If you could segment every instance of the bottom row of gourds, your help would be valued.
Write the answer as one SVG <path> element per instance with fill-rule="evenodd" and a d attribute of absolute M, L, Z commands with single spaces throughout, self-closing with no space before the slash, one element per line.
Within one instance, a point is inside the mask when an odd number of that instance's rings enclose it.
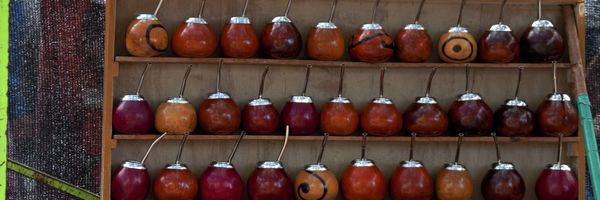
<path fill-rule="evenodd" d="M 304 200 L 332 200 L 337 198 L 339 188 L 344 199 L 353 200 L 382 200 L 386 195 L 386 179 L 374 162 L 365 157 L 366 141 L 367 133 L 363 134 L 361 157 L 352 161 L 343 173 L 340 184 L 333 172 L 320 162 L 328 139 L 328 133 L 324 136 L 320 153 L 316 163 L 308 165 L 298 173 L 294 182 L 287 174 L 281 161 L 289 136 L 289 127 L 286 127 L 286 136 L 277 160 L 258 162 L 257 168 L 251 173 L 247 181 L 246 191 L 250 200 L 288 200 L 294 198 Z M 169 164 L 157 174 L 153 181 L 153 194 L 156 199 L 171 200 L 190 200 L 199 197 L 204 200 L 238 200 L 243 198 L 243 181 L 231 162 L 239 144 L 246 133 L 242 131 L 227 161 L 212 162 L 202 174 L 199 181 L 187 166 L 179 162 L 182 150 L 188 135 L 184 135 L 175 163 Z M 409 159 L 401 162 L 394 172 L 389 182 L 389 188 L 392 199 L 426 200 L 434 198 L 434 188 L 437 199 L 444 200 L 452 200 L 471 199 L 473 192 L 473 181 L 466 167 L 459 163 L 460 148 L 463 134 L 459 134 L 455 162 L 447 163 L 437 174 L 435 182 L 421 161 L 413 160 L 413 145 L 416 134 L 412 134 Z M 118 200 L 142 200 L 147 197 L 150 184 L 150 177 L 144 163 L 153 146 L 168 133 L 164 133 L 153 142 L 141 161 L 124 161 L 112 176 L 111 193 L 112 198 Z M 573 200 L 578 198 L 578 184 L 576 176 L 569 167 L 561 162 L 562 152 L 562 134 L 559 139 L 558 161 L 547 166 L 541 173 L 536 182 L 535 191 L 537 198 L 543 200 Z M 482 182 L 481 191 L 484 199 L 524 199 L 525 183 L 513 164 L 501 160 L 495 133 L 492 133 L 496 147 L 498 161 L 493 163 Z"/>

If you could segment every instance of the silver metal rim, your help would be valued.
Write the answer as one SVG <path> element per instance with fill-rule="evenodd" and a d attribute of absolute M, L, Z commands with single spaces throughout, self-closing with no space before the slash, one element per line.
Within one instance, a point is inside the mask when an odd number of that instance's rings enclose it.
<path fill-rule="evenodd" d="M 168 164 L 165 168 L 165 169 L 176 170 L 186 170 L 189 168 L 185 165 L 180 163 L 171 163 L 173 164 Z"/>
<path fill-rule="evenodd" d="M 312 98 L 308 96 L 293 96 L 290 98 L 290 102 L 297 103 L 313 103 Z"/>
<path fill-rule="evenodd" d="M 464 165 L 456 163 L 448 163 L 444 165 L 444 169 L 451 171 L 467 171 L 466 167 Z"/>
<path fill-rule="evenodd" d="M 315 28 L 322 29 L 337 29 L 337 27 L 334 23 L 326 22 L 319 22 L 315 27 Z"/>
<path fill-rule="evenodd" d="M 236 16 L 238 17 L 231 17 L 229 21 L 229 24 L 251 24 L 250 19 L 246 17 Z"/>
<path fill-rule="evenodd" d="M 249 101 L 248 106 L 257 106 L 272 105 L 272 103 L 270 99 L 266 98 L 255 98 L 257 99 L 253 99 Z"/>
<path fill-rule="evenodd" d="M 552 101 L 563 101 L 567 102 L 571 101 L 571 99 L 569 95 L 565 94 L 550 94 L 549 96 L 548 94 L 547 100 Z"/>
<path fill-rule="evenodd" d="M 230 99 L 231 97 L 228 93 L 220 92 L 216 92 L 209 94 L 207 98 L 208 99 Z"/>
<path fill-rule="evenodd" d="M 371 159 L 366 159 L 362 158 L 364 159 L 356 159 L 351 162 L 351 165 L 355 167 L 368 167 L 375 166 L 375 165 L 374 161 L 370 160 Z"/>
<path fill-rule="evenodd" d="M 382 97 L 377 97 L 379 98 L 374 98 L 372 101 L 372 103 L 381 104 L 393 104 L 393 103 L 390 99 Z"/>
<path fill-rule="evenodd" d="M 283 169 L 283 163 L 280 161 L 262 161 L 257 163 L 257 168 L 264 169 Z"/>
<path fill-rule="evenodd" d="M 310 165 L 306 165 L 304 169 L 307 171 L 327 171 L 328 169 L 326 165 L 320 164 L 314 164 Z"/>
<path fill-rule="evenodd" d="M 141 162 L 132 160 L 130 160 L 123 162 L 121 165 L 121 167 L 131 169 L 146 170 L 146 167 Z"/>
<path fill-rule="evenodd" d="M 497 170 L 514 170 L 514 168 L 515 168 L 513 164 L 509 162 L 497 162 L 492 164 L 492 169 Z"/>
<path fill-rule="evenodd" d="M 409 24 L 405 26 L 404 29 L 405 30 L 425 30 L 425 29 L 422 25 L 418 24 Z"/>
<path fill-rule="evenodd" d="M 144 101 L 146 100 L 142 97 L 144 96 L 138 95 L 126 95 L 122 97 L 121 101 Z"/>
<path fill-rule="evenodd" d="M 423 167 L 423 165 L 421 161 L 411 160 L 407 160 L 409 161 L 401 161 L 400 164 L 401 167 L 412 168 L 418 168 Z"/>
<path fill-rule="evenodd" d="M 363 30 L 380 30 L 384 28 L 379 24 L 375 23 L 370 23 L 372 24 L 362 24 L 364 25 L 360 28 Z"/>
<path fill-rule="evenodd" d="M 182 104 L 186 104 L 190 102 L 185 98 L 181 97 L 172 97 L 167 100 L 167 103 L 173 103 Z"/>
<path fill-rule="evenodd" d="M 549 164 L 547 167 L 547 169 L 551 170 L 564 171 L 571 171 L 571 169 L 568 165 L 555 163 L 556 164 Z"/>
<path fill-rule="evenodd" d="M 469 32 L 467 28 L 463 27 L 452 27 L 447 31 L 450 32 L 460 32 L 467 33 Z"/>
<path fill-rule="evenodd" d="M 438 104 L 437 100 L 435 98 L 431 97 L 419 97 L 416 99 L 416 103 L 423 104 Z"/>
<path fill-rule="evenodd" d="M 468 92 L 466 93 L 461 95 L 458 99 L 458 101 L 467 101 L 478 100 L 482 100 L 482 97 L 477 93 Z"/>
<path fill-rule="evenodd" d="M 496 24 L 490 27 L 492 28 L 488 29 L 491 31 L 511 32 L 511 30 L 509 26 L 504 24 Z"/>
<path fill-rule="evenodd" d="M 550 28 L 554 27 L 552 23 L 553 22 L 551 22 L 547 20 L 537 20 L 532 23 L 531 27 L 542 28 Z"/>
<path fill-rule="evenodd" d="M 271 22 L 274 23 L 282 23 L 280 22 L 286 23 L 290 23 L 292 22 L 291 19 L 290 19 L 286 16 L 276 16 L 278 17 L 274 17 Z"/>
<path fill-rule="evenodd" d="M 230 162 L 222 161 L 215 161 L 210 164 L 211 167 L 220 168 L 234 168 L 234 167 Z"/>
<path fill-rule="evenodd" d="M 523 101 L 519 99 L 515 99 L 517 98 L 513 99 L 508 99 L 505 104 L 507 106 L 526 107 L 527 107 L 527 104 Z"/>
<path fill-rule="evenodd" d="M 331 98 L 329 102 L 336 103 L 351 103 L 351 100 L 347 98 L 343 97 L 335 97 Z"/>
<path fill-rule="evenodd" d="M 204 18 L 193 17 L 191 17 L 187 19 L 186 22 L 187 23 L 205 24 L 209 24 L 208 23 Z"/>
<path fill-rule="evenodd" d="M 155 15 L 151 14 L 140 14 L 135 18 L 138 20 L 158 20 L 158 19 Z"/>

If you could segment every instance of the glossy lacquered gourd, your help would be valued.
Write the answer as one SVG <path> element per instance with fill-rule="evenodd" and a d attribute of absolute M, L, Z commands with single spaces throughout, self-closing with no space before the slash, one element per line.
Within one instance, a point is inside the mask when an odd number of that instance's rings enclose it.
<path fill-rule="evenodd" d="M 500 109 L 496 111 L 494 118 L 495 122 L 495 129 L 498 134 L 504 136 L 512 137 L 521 136 L 527 136 L 531 135 L 534 129 L 535 122 L 534 115 L 532 111 L 528 109 L 527 104 L 522 100 L 518 98 L 519 91 L 521 79 L 523 68 L 519 68 L 519 74 L 517 83 L 517 87 L 514 99 L 508 99 L 504 105 L 502 105 Z"/>
<path fill-rule="evenodd" d="M 413 154 L 414 140 L 417 134 L 412 132 L 409 159 L 400 162 L 399 166 L 397 166 L 390 179 L 390 193 L 393 200 L 427 200 L 432 198 L 434 194 L 434 185 L 433 180 L 426 167 L 421 161 L 413 160 Z"/>
<path fill-rule="evenodd" d="M 198 183 L 196 177 L 186 165 L 180 164 L 169 164 L 154 177 L 153 190 L 154 196 L 156 199 L 163 200 L 179 199 L 182 200 L 193 200 L 198 192 Z"/>
<path fill-rule="evenodd" d="M 395 40 L 396 52 L 396 56 L 400 61 L 405 62 L 426 62 L 431 56 L 433 48 L 433 43 L 425 27 L 419 24 L 419 19 L 425 2 L 426 1 L 422 0 L 418 9 L 415 19 L 414 23 L 407 25 L 397 33 Z"/>
<path fill-rule="evenodd" d="M 493 63 L 506 63 L 515 61 L 518 58 L 520 50 L 518 40 L 509 27 L 503 24 L 496 24 L 483 34 L 480 39 L 478 45 L 478 55 L 481 61 Z"/>
<path fill-rule="evenodd" d="M 525 192 L 525 183 L 523 179 L 519 173 L 516 169 L 515 165 L 509 162 L 502 161 L 500 154 L 499 147 L 495 133 L 492 134 L 496 148 L 497 156 L 497 162 L 492 163 L 491 167 L 485 175 L 481 184 L 481 190 L 482 194 L 485 199 L 494 200 L 519 200 L 523 199 Z"/>
<path fill-rule="evenodd" d="M 323 141 L 321 146 L 321 150 L 316 163 L 307 165 L 297 173 L 295 180 L 294 187 L 296 195 L 296 199 L 313 200 L 335 200 L 338 194 L 339 186 L 338 180 L 333 172 L 327 168 L 327 166 L 321 163 L 327 140 L 329 135 L 328 133 L 324 133 Z"/>
<path fill-rule="evenodd" d="M 349 53 L 351 58 L 356 61 L 372 63 L 376 63 L 388 61 L 394 55 L 394 49 L 393 40 L 385 31 L 381 25 L 375 22 L 377 10 L 380 0 L 376 0 L 373 10 L 371 21 L 371 23 L 363 24 L 361 28 L 355 31 L 349 43 Z"/>
<path fill-rule="evenodd" d="M 148 64 L 144 69 L 141 76 L 138 84 L 138 88 L 135 95 L 124 95 L 114 108 L 112 116 L 112 121 L 113 127 L 118 133 L 123 134 L 146 134 L 152 127 L 154 123 L 154 114 L 151 109 L 149 104 L 143 97 L 140 93 L 144 78 L 146 72 L 151 65 L 152 64 Z"/>
<path fill-rule="evenodd" d="M 167 31 L 155 15 L 151 14 L 140 14 L 133 20 L 129 24 L 127 28 L 125 42 L 127 51 L 133 56 L 146 57 L 157 56 L 162 54 L 167 49 L 169 41 Z"/>
<path fill-rule="evenodd" d="M 523 33 L 520 40 L 520 45 L 522 49 L 521 53 L 523 58 L 531 62 L 547 62 L 556 61 L 561 58 L 565 48 L 564 39 L 554 26 L 551 21 L 542 19 L 542 4 L 541 0 L 538 0 L 538 18 Z"/>
<path fill-rule="evenodd" d="M 235 144 L 229 156 L 227 161 L 213 161 L 202 173 L 199 180 L 199 198 L 205 200 L 241 200 L 243 197 L 243 180 L 235 168 L 232 163 L 233 158 L 240 143 L 245 135 L 245 131 L 242 131 Z"/>
<path fill-rule="evenodd" d="M 111 195 L 112 199 L 119 200 L 143 200 L 147 197 L 150 186 L 150 177 L 147 169 L 144 164 L 150 152 L 158 141 L 168 134 L 163 132 L 163 134 L 153 141 L 153 142 L 148 148 L 144 156 L 141 161 L 129 160 L 122 163 L 113 173 L 111 180 Z"/>
<path fill-rule="evenodd" d="M 242 125 L 244 129 L 250 134 L 271 134 L 275 132 L 279 124 L 279 114 L 277 110 L 269 98 L 263 98 L 262 93 L 264 86 L 264 82 L 269 69 L 267 66 L 263 72 L 261 81 L 259 89 L 259 93 L 258 98 L 253 99 L 248 102 L 242 111 Z"/>
<path fill-rule="evenodd" d="M 573 200 L 577 199 L 578 195 L 578 185 L 577 176 L 573 173 L 568 165 L 562 163 L 563 141 L 563 135 L 559 135 L 558 144 L 559 144 L 558 151 L 557 162 L 549 165 L 544 169 L 538 177 L 535 187 L 535 192 L 538 199 L 543 200 L 552 200 L 556 199 L 567 200 Z"/>
<path fill-rule="evenodd" d="M 356 110 L 350 99 L 343 97 L 342 98 L 343 80 L 345 68 L 341 66 L 340 71 L 340 79 L 338 91 L 338 96 L 332 98 L 327 102 L 326 102 L 321 110 L 320 115 L 320 121 L 321 127 L 323 131 L 335 136 L 350 135 L 357 130 L 359 121 L 359 114 Z"/>
<path fill-rule="evenodd" d="M 402 114 L 396 107 L 392 101 L 383 95 L 384 78 L 386 69 L 382 67 L 381 71 L 380 82 L 380 95 L 367 104 L 367 105 L 363 110 L 360 117 L 361 126 L 363 130 L 371 135 L 380 136 L 391 136 L 399 133 L 402 128 Z"/>
<path fill-rule="evenodd" d="M 349 166 L 344 171 L 342 175 L 341 182 L 342 195 L 345 200 L 380 200 L 384 199 L 387 189 L 386 178 L 372 160 L 365 158 L 366 144 L 367 133 L 363 133 L 361 158 L 353 160 Z"/>
<path fill-rule="evenodd" d="M 557 86 L 556 63 L 554 60 L 553 65 L 553 78 L 554 88 L 553 93 L 548 95 L 546 99 L 539 105 L 536 114 L 536 123 L 538 131 L 543 135 L 548 136 L 570 136 L 576 133 L 578 127 L 579 121 L 578 115 L 575 107 L 569 95 L 560 93 L 559 94 Z"/>
<path fill-rule="evenodd" d="M 344 36 L 342 32 L 334 23 L 324 22 L 319 22 L 316 26 L 311 28 L 308 34 L 306 43 L 307 55 L 309 58 L 317 60 L 332 61 L 338 60 L 342 58 L 344 54 L 345 50 L 345 43 Z"/>
<path fill-rule="evenodd" d="M 211 55 L 215 52 L 218 43 L 216 35 L 214 31 L 210 25 L 205 19 L 198 17 L 191 17 L 184 21 L 178 26 L 173 34 L 172 43 L 172 48 L 173 52 L 179 56 L 185 57 L 189 57 L 200 58 L 207 57 Z"/>
<path fill-rule="evenodd" d="M 231 17 L 227 24 L 223 28 L 220 38 L 220 47 L 223 53 L 226 57 L 237 58 L 249 58 L 255 56 L 259 48 L 259 40 L 255 30 L 249 18 L 245 16 L 246 10 L 248 6 L 249 0 L 246 0 L 241 16 Z"/>
<path fill-rule="evenodd" d="M 241 112 L 238 106 L 228 93 L 220 91 L 220 77 L 223 60 L 221 59 L 217 73 L 216 82 L 216 91 L 208 95 L 206 99 L 200 104 L 198 111 L 198 116 L 200 128 L 204 131 L 210 134 L 231 134 L 240 127 L 241 119 Z"/>
<path fill-rule="evenodd" d="M 196 110 L 192 104 L 183 96 L 185 89 L 186 84 L 191 70 L 192 65 L 189 65 L 185 74 L 181 85 L 180 92 L 178 97 L 171 97 L 166 101 L 161 103 L 156 110 L 155 117 L 155 128 L 160 132 L 167 132 L 171 134 L 185 134 L 193 132 L 195 130 L 197 123 L 197 115 Z"/>
<path fill-rule="evenodd" d="M 267 199 L 280 200 L 289 200 L 293 199 L 293 182 L 286 172 L 282 163 L 281 160 L 286 147 L 289 135 L 289 126 L 286 126 L 286 131 L 283 146 L 276 161 L 264 161 L 258 162 L 257 166 L 248 177 L 247 184 L 247 191 L 249 199 L 254 200 L 262 200 Z"/>
<path fill-rule="evenodd" d="M 305 80 L 304 88 L 301 94 L 292 96 L 285 104 L 281 113 L 281 124 L 284 126 L 289 125 L 290 129 L 291 135 L 309 135 L 314 133 L 318 130 L 319 126 L 319 114 L 315 106 L 311 97 L 306 95 L 310 73 L 311 66 L 307 66 L 307 70 Z"/>
<path fill-rule="evenodd" d="M 437 70 L 435 67 L 430 74 L 426 91 L 425 96 L 419 97 L 404 111 L 404 125 L 406 130 L 411 133 L 415 133 L 420 136 L 437 136 L 445 134 L 448 128 L 449 121 L 447 113 L 443 110 L 436 99 L 429 96 L 432 81 Z"/>

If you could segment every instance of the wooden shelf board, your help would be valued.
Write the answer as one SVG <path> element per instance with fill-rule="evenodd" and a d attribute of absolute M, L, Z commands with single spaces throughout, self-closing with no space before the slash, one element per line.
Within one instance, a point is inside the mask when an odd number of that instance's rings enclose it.
<path fill-rule="evenodd" d="M 498 137 L 498 142 L 544 142 L 557 143 L 557 137 Z M 239 135 L 190 135 L 187 139 L 192 141 L 213 140 L 236 140 Z M 130 141 L 153 140 L 159 136 L 155 134 L 149 134 L 147 135 L 113 135 L 113 138 L 118 141 Z M 407 136 L 378 137 L 370 136 L 367 141 L 380 142 L 410 142 L 411 137 Z M 441 136 L 439 137 L 417 137 L 416 142 L 457 142 L 457 136 Z M 243 140 L 283 140 L 285 136 L 281 135 L 246 135 Z M 493 142 L 493 138 L 488 136 L 480 137 L 482 136 L 468 136 L 463 138 L 463 142 Z M 362 141 L 362 136 L 330 136 L 328 140 L 333 141 Z M 288 140 L 303 141 L 321 141 L 323 136 L 290 136 Z M 183 135 L 167 135 L 163 140 L 178 140 L 182 139 Z M 574 143 L 578 142 L 578 137 L 574 136 L 572 137 L 565 137 L 563 142 L 570 143 Z"/>
<path fill-rule="evenodd" d="M 307 60 L 279 59 L 272 59 L 250 58 L 246 59 L 230 58 L 223 58 L 225 64 L 258 65 L 283 66 L 292 66 L 303 67 L 307 65 L 311 65 L 321 67 L 338 67 L 342 65 L 355 68 L 366 67 L 370 68 L 377 67 L 400 68 L 431 68 L 435 67 L 446 68 L 463 68 L 465 64 L 461 63 L 410 63 L 392 62 L 373 64 L 361 62 L 343 61 L 329 61 Z M 123 56 L 116 56 L 114 61 L 122 63 L 167 63 L 190 64 L 218 64 L 221 58 L 195 58 L 173 57 L 145 57 Z M 504 63 L 500 64 L 490 63 L 469 63 L 472 68 L 516 68 L 520 67 L 529 68 L 550 68 L 553 66 L 549 63 Z M 572 65 L 568 63 L 558 63 L 556 68 L 570 68 Z"/>

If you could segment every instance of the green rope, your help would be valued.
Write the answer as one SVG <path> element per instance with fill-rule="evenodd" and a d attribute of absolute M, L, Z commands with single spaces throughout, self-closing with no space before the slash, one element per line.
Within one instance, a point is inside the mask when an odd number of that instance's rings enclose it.
<path fill-rule="evenodd" d="M 7 153 L 7 137 L 6 133 L 7 127 L 7 117 L 8 99 L 7 95 L 8 87 L 8 61 L 9 57 L 8 53 L 9 37 L 9 4 L 10 0 L 0 0 L 0 200 L 6 200 L 6 188 L 7 184 L 6 177 Z"/>
<path fill-rule="evenodd" d="M 100 196 L 96 194 L 86 190 L 82 189 L 67 182 L 52 176 L 40 171 L 34 169 L 30 167 L 12 160 L 8 159 L 7 165 L 8 169 L 9 169 L 27 177 L 31 178 L 37 181 L 57 189 L 78 198 L 88 200 L 99 200 Z"/>
<path fill-rule="evenodd" d="M 588 170 L 591 181 L 593 195 L 596 199 L 600 199 L 600 162 L 594 129 L 593 121 L 591 111 L 591 105 L 588 94 L 582 94 L 577 97 L 577 105 L 579 113 L 580 121 L 580 126 L 583 130 L 583 135 L 585 146 L 585 154 L 586 154 Z"/>

